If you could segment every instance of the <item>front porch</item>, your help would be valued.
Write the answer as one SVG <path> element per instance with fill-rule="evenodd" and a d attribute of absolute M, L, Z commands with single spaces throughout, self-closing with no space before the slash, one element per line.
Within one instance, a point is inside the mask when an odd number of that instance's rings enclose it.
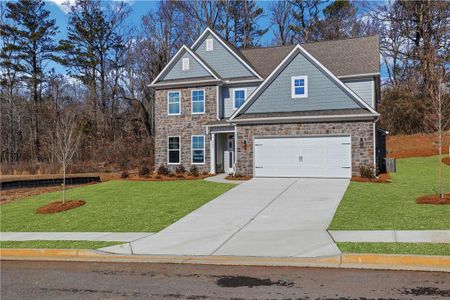
<path fill-rule="evenodd" d="M 225 126 L 220 126 L 208 127 L 207 131 L 210 136 L 210 151 L 211 161 L 210 172 L 214 174 L 219 174 L 223 173 L 228 174 L 235 174 L 236 170 L 236 136 L 235 127 L 227 125 Z"/>

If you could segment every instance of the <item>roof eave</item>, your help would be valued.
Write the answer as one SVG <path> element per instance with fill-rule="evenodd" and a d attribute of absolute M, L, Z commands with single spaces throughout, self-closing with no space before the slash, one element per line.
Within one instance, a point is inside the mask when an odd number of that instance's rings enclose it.
<path fill-rule="evenodd" d="M 379 116 L 379 114 L 370 113 L 368 114 L 359 114 L 337 115 L 315 116 L 299 116 L 277 117 L 267 117 L 257 118 L 239 119 L 227 120 L 231 123 L 242 124 L 263 124 L 286 123 L 298 122 L 303 123 L 325 122 L 342 121 L 369 121 L 376 120 Z"/>

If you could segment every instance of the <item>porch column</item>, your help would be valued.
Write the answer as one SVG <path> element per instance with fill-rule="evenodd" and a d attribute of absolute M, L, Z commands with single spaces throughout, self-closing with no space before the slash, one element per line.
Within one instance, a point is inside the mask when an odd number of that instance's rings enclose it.
<path fill-rule="evenodd" d="M 216 164 L 215 147 L 215 138 L 216 134 L 214 133 L 211 134 L 210 145 L 210 173 L 215 174 L 216 172 Z"/>

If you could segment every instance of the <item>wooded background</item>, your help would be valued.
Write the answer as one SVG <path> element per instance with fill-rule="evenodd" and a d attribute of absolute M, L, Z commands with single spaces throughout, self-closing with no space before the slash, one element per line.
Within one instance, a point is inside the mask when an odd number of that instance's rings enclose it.
<path fill-rule="evenodd" d="M 448 80 L 450 32 L 450 1 L 393 1 L 387 4 L 374 2 L 301 0 L 272 2 L 266 12 L 255 0 L 235 1 L 229 0 L 159 1 L 156 9 L 143 17 L 139 26 L 130 27 L 126 21 L 130 14 L 130 8 L 126 3 L 91 0 L 78 0 L 69 7 L 67 35 L 62 41 L 55 38 L 58 29 L 43 0 L 1 2 L 0 104 L 0 158 L 3 174 L 24 170 L 28 172 L 56 172 L 60 170 L 56 157 L 56 124 L 68 114 L 75 115 L 78 121 L 77 130 L 81 132 L 81 141 L 70 171 L 81 172 L 125 170 L 145 165 L 153 168 L 154 92 L 148 85 L 183 44 L 190 45 L 208 25 L 237 48 L 244 49 L 260 46 L 262 37 L 270 31 L 274 33 L 273 46 L 357 37 L 375 34 L 380 34 L 380 60 L 386 77 L 383 82 L 380 126 L 389 130 L 391 134 L 435 133 L 437 120 L 442 120 L 443 130 L 449 130 L 450 108 L 448 90 Z M 60 74 L 47 66 L 50 60 L 66 66 L 67 74 Z M 443 86 L 445 91 L 440 106 L 436 103 L 435 90 L 442 91 Z M 261 21 L 262 16 L 269 17 L 272 23 L 265 27 Z"/>

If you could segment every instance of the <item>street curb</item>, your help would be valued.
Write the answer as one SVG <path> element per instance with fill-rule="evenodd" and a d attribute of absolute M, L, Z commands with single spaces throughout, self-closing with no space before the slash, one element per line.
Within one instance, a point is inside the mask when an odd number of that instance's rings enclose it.
<path fill-rule="evenodd" d="M 450 256 L 405 255 L 373 254 L 342 254 L 337 256 L 312 258 L 290 257 L 283 258 L 269 257 L 250 257 L 228 256 L 179 256 L 157 255 L 123 255 L 109 254 L 104 252 L 93 250 L 59 249 L 0 249 L 0 260 L 40 260 L 90 262 L 136 262 L 159 263 L 190 264 L 226 265 L 241 266 L 279 266 L 302 267 L 347 268 L 403 270 L 434 271 L 450 272 Z"/>

